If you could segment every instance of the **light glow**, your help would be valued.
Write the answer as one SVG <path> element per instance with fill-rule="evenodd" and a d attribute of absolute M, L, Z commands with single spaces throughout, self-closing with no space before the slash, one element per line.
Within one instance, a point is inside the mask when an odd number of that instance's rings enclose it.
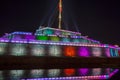
<path fill-rule="evenodd" d="M 50 38 L 52 38 L 49 40 L 54 41 L 59 41 L 59 37 L 55 36 L 51 36 Z"/>
<path fill-rule="evenodd" d="M 4 80 L 3 75 L 3 71 L 0 71 L 0 80 Z"/>
<path fill-rule="evenodd" d="M 35 44 L 37 45 L 32 45 L 31 47 L 31 51 L 33 56 L 45 56 L 45 46 L 43 45 L 39 45 Z"/>
<path fill-rule="evenodd" d="M 43 76 L 44 74 L 44 69 L 38 69 L 34 70 L 31 70 L 31 76 L 35 78 L 38 78 Z"/>
<path fill-rule="evenodd" d="M 0 55 L 4 55 L 6 50 L 5 51 L 7 44 L 8 43 L 0 43 Z"/>
<path fill-rule="evenodd" d="M 107 57 L 111 57 L 110 54 L 110 49 L 108 48 L 106 48 L 105 52 L 107 56 Z"/>
<path fill-rule="evenodd" d="M 53 30 L 51 29 L 47 29 L 43 31 L 43 34 L 46 35 L 52 35 L 53 34 Z"/>
<path fill-rule="evenodd" d="M 96 68 L 92 69 L 92 75 L 97 76 L 97 75 L 101 75 L 102 72 L 100 71 L 103 69 L 99 68 Z"/>
<path fill-rule="evenodd" d="M 37 36 L 37 40 L 48 40 L 48 36 L 37 35 L 36 38 Z"/>
<path fill-rule="evenodd" d="M 73 42 L 78 43 L 81 41 L 78 39 L 73 39 Z"/>
<path fill-rule="evenodd" d="M 62 51 L 61 50 L 60 46 L 53 45 L 55 46 L 49 46 L 49 55 L 52 56 L 61 56 Z"/>
<path fill-rule="evenodd" d="M 75 47 L 70 46 L 66 46 L 65 48 L 64 46 L 64 55 L 67 56 L 72 57 L 76 56 L 76 51 Z"/>
<path fill-rule="evenodd" d="M 48 72 L 48 77 L 56 77 L 60 76 L 60 69 L 49 69 Z"/>
<path fill-rule="evenodd" d="M 87 68 L 81 68 L 77 71 L 79 71 L 79 75 L 81 76 L 85 76 L 88 75 L 89 71 L 89 69 Z"/>
<path fill-rule="evenodd" d="M 24 70 L 11 70 L 10 72 L 11 80 L 18 80 L 23 76 L 24 72 Z"/>
<path fill-rule="evenodd" d="M 75 69 L 64 69 L 65 76 L 71 76 L 75 75 Z"/>
<path fill-rule="evenodd" d="M 92 48 L 92 53 L 94 57 L 101 57 L 102 55 L 102 53 L 101 48 L 99 48 L 95 47 L 97 48 Z"/>
<path fill-rule="evenodd" d="M 1 79 L 5 80 L 3 79 L 12 80 L 89 80 L 87 79 L 92 80 L 97 79 L 97 80 L 101 79 L 99 80 L 103 79 L 101 80 L 106 79 L 110 79 L 117 71 L 118 73 L 118 69 L 112 69 L 108 68 L 104 69 L 100 68 L 79 68 L 77 69 L 71 68 L 67 69 L 41 69 L 25 70 L 1 70 L 0 73 L 1 78 L 0 79 L 3 80 Z"/>
<path fill-rule="evenodd" d="M 33 39 L 34 41 L 35 37 L 36 36 L 30 35 L 25 35 L 25 39 L 29 39 L 29 40 Z"/>
<path fill-rule="evenodd" d="M 11 55 L 20 56 L 26 55 L 27 50 L 26 49 L 26 45 L 24 44 L 11 44 Z"/>
<path fill-rule="evenodd" d="M 64 38 L 66 37 L 62 38 L 62 41 L 65 42 L 70 42 L 70 39 L 68 38 Z"/>
<path fill-rule="evenodd" d="M 88 47 L 80 47 L 78 53 L 79 56 L 84 57 L 89 57 L 89 53 L 90 54 L 87 48 Z"/>

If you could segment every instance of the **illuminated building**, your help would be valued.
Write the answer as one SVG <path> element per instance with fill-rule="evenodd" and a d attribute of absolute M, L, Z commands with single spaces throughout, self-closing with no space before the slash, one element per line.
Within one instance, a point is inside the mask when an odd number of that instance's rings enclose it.
<path fill-rule="evenodd" d="M 47 57 L 52 58 L 64 58 L 68 59 L 68 57 L 71 58 L 91 57 L 101 57 L 105 58 L 110 57 L 120 57 L 120 48 L 117 46 L 112 46 L 107 44 L 103 44 L 99 41 L 94 40 L 89 38 L 85 36 L 82 36 L 81 33 L 77 32 L 70 31 L 61 29 L 62 5 L 62 0 L 60 0 L 59 11 L 59 26 L 58 24 L 59 29 L 49 27 L 41 28 L 37 29 L 35 33 L 29 32 L 17 32 L 9 33 L 5 35 L 0 38 L 0 56 L 15 57 L 20 57 L 31 56 L 34 58 L 43 58 Z M 57 69 L 43 70 L 44 69 L 34 70 L 30 71 L 31 74 L 33 78 L 37 78 L 45 76 L 49 77 L 47 78 L 42 78 L 38 80 L 69 80 L 88 79 L 107 79 L 119 70 L 114 70 L 110 73 L 106 75 L 107 74 L 102 75 L 101 72 L 102 72 L 100 68 L 98 68 L 91 70 L 91 71 L 85 68 L 81 68 L 83 69 L 74 70 L 76 69 L 67 69 L 61 70 Z M 14 71 L 10 71 L 10 75 L 14 76 L 15 80 L 17 77 L 13 75 L 16 74 L 20 79 L 23 75 L 24 71 L 20 70 L 12 70 Z M 63 73 L 64 71 L 64 75 L 62 76 L 60 76 L 62 70 Z M 3 75 L 3 72 L 1 71 L 0 70 L 0 74 Z M 93 76 L 88 75 L 89 73 L 93 74 Z M 80 76 L 75 76 L 75 73 L 76 74 Z M 33 79 L 27 79 L 29 80 L 33 80 Z M 27 62 L 30 63 L 31 65 L 31 62 Z M 75 77 L 72 77 L 70 76 L 74 76 Z M 35 79 L 34 80 L 37 80 L 39 79 Z M 22 64 L 22 59 L 21 62 Z M 34 65 L 33 62 L 32 64 Z M 27 57 L 26 59 L 28 59 Z M 85 76 L 86 74 L 87 76 Z M 39 61 L 38 62 L 39 64 Z M 56 62 L 57 64 L 57 61 Z M 45 74 L 46 73 L 48 74 Z"/>
<path fill-rule="evenodd" d="M 87 38 L 86 37 L 81 35 L 81 33 L 77 32 L 68 31 L 66 30 L 58 29 L 47 27 L 45 28 L 41 28 L 37 29 L 35 33 L 29 32 L 15 32 L 7 34 L 0 38 L 0 54 L 1 56 L 5 55 L 20 56 L 45 56 L 68 57 L 119 57 L 120 48 L 116 46 L 112 46 L 107 44 L 103 44 L 98 41 Z M 9 55 L 8 53 L 9 51 Z"/>

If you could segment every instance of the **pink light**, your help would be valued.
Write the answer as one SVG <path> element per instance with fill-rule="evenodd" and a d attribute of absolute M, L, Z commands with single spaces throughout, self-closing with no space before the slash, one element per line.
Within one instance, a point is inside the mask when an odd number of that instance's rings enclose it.
<path fill-rule="evenodd" d="M 106 48 L 105 52 L 108 58 L 109 56 L 110 58 L 110 49 L 108 48 Z"/>

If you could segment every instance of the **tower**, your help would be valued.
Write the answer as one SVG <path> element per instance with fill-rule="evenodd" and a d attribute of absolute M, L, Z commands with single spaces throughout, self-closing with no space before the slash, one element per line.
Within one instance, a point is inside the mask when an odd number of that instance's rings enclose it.
<path fill-rule="evenodd" d="M 62 19 L 62 0 L 59 0 L 59 24 L 58 25 L 59 29 L 61 29 Z"/>

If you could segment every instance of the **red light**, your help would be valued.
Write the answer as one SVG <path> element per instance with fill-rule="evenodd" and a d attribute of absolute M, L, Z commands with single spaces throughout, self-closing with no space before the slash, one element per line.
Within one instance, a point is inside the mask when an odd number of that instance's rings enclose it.
<path fill-rule="evenodd" d="M 67 56 L 74 57 L 76 52 L 75 51 L 75 47 L 68 46 L 64 48 L 64 52 L 65 56 Z"/>
<path fill-rule="evenodd" d="M 75 69 L 65 69 L 64 72 L 66 76 L 71 76 L 75 74 Z"/>

